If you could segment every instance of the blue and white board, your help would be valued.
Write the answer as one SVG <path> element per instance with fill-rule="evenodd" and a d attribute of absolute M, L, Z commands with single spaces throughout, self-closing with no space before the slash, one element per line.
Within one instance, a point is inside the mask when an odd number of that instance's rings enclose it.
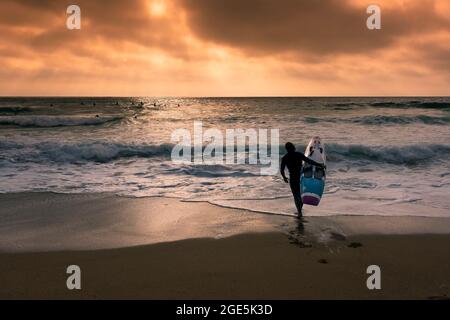
<path fill-rule="evenodd" d="M 301 175 L 300 185 L 302 201 L 305 204 L 316 206 L 319 204 L 323 194 L 325 185 L 326 173 L 324 169 L 305 163 L 304 163 Z M 324 143 L 323 145 L 320 137 L 313 137 L 310 141 L 305 151 L 305 156 L 319 163 L 326 164 L 326 157 Z"/>

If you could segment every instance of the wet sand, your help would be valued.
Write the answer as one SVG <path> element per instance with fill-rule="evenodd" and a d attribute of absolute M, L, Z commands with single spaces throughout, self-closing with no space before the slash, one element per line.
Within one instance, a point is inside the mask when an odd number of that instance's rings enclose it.
<path fill-rule="evenodd" d="M 221 208 L 204 203 L 184 203 L 177 200 L 157 198 L 135 199 L 104 195 L 17 194 L 0 196 L 2 207 L 0 214 L 0 299 L 106 299 L 110 298 L 175 299 L 386 299 L 447 299 L 450 295 L 450 244 L 449 219 L 365 217 L 306 218 L 303 222 L 287 217 L 274 217 Z M 80 265 L 82 274 L 82 290 L 70 292 L 66 287 L 66 267 L 73 264 Z M 381 290 L 368 290 L 366 268 L 374 264 L 381 267 Z M 176 232 L 177 241 L 151 234 L 145 239 L 145 232 Z"/>

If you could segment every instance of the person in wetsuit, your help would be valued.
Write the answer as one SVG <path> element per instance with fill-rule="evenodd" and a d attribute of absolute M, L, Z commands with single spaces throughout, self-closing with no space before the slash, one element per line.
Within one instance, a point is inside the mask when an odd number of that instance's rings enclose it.
<path fill-rule="evenodd" d="M 287 142 L 285 146 L 287 154 L 282 157 L 281 166 L 280 171 L 284 181 L 289 184 L 293 195 L 295 204 L 300 217 L 302 215 L 302 211 L 303 203 L 301 198 L 300 187 L 300 178 L 302 166 L 302 161 L 321 168 L 325 169 L 325 165 L 314 161 L 306 157 L 304 154 L 297 152 L 295 146 L 291 142 Z M 285 174 L 285 169 L 287 166 L 289 173 L 289 180 Z"/>

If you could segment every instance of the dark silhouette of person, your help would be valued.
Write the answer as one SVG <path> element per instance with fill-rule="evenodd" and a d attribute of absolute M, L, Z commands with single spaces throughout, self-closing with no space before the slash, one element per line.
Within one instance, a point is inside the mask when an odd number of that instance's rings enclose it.
<path fill-rule="evenodd" d="M 282 158 L 280 171 L 284 181 L 289 184 L 294 198 L 295 205 L 297 209 L 299 216 L 303 215 L 302 214 L 302 210 L 303 204 L 301 197 L 300 188 L 300 178 L 302 166 L 302 161 L 325 169 L 325 165 L 314 161 L 305 156 L 304 154 L 297 152 L 295 146 L 291 142 L 287 142 L 285 146 L 287 153 Z M 289 173 L 289 180 L 285 174 L 285 169 L 287 165 Z"/>

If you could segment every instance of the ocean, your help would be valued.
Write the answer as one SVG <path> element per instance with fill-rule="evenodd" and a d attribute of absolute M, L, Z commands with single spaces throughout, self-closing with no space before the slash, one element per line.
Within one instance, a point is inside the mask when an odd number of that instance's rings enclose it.
<path fill-rule="evenodd" d="M 238 208 L 269 214 L 294 215 L 295 211 L 289 188 L 278 175 L 260 175 L 260 164 L 215 164 L 173 163 L 171 153 L 175 144 L 170 135 L 177 129 L 193 130 L 194 121 L 202 121 L 203 128 L 216 128 L 221 131 L 235 128 L 278 129 L 280 136 L 278 148 L 281 157 L 284 153 L 284 143 L 291 140 L 302 153 L 311 136 L 320 136 L 326 145 L 328 173 L 325 194 L 319 207 L 305 207 L 305 216 L 368 215 L 450 217 L 450 98 L 431 97 L 421 98 L 187 98 L 6 98 L 0 98 L 0 193 L 37 192 L 76 193 L 111 193 L 131 197 L 172 197 L 190 201 L 205 201 L 218 206 Z"/>

